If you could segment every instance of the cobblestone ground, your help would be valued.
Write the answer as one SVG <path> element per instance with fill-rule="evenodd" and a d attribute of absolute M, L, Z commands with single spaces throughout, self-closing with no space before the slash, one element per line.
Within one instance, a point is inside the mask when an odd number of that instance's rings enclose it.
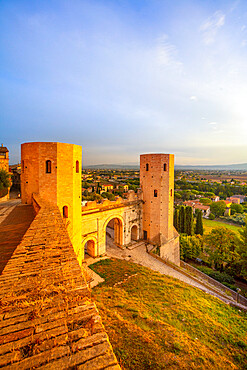
<path fill-rule="evenodd" d="M 22 239 L 24 235 L 34 218 L 34 214 L 32 206 L 22 205 L 19 200 L 11 200 L 0 204 L 0 275 L 4 268 L 11 257 L 15 249 Z"/>

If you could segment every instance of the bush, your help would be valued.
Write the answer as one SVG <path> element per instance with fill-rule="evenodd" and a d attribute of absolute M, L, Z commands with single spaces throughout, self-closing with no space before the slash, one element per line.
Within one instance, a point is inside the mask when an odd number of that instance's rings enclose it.
<path fill-rule="evenodd" d="M 180 237 L 180 256 L 182 260 L 194 259 L 198 257 L 201 253 L 203 248 L 203 240 L 201 235 L 189 236 L 185 234 L 181 234 Z"/>
<path fill-rule="evenodd" d="M 8 193 L 8 188 L 2 188 L 4 189 L 0 189 L 0 198 L 1 198 L 7 195 Z"/>
<path fill-rule="evenodd" d="M 215 218 L 215 215 L 212 213 L 209 214 L 209 219 L 212 220 L 216 219 Z"/>
<path fill-rule="evenodd" d="M 225 273 L 221 273 L 218 271 L 216 271 L 208 267 L 202 266 L 198 266 L 197 268 L 201 271 L 209 276 L 225 285 L 229 284 L 232 286 L 234 283 L 234 278 L 228 274 L 224 272 Z"/>
<path fill-rule="evenodd" d="M 237 213 L 231 216 L 221 217 L 222 218 L 240 225 L 245 225 L 245 220 L 246 214 Z"/>
<path fill-rule="evenodd" d="M 0 190 L 3 190 L 10 187 L 11 185 L 11 176 L 6 170 L 2 169 L 0 169 Z"/>

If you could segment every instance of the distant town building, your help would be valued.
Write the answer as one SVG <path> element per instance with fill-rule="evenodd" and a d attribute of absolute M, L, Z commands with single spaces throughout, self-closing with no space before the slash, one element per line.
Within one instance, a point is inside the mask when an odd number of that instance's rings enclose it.
<path fill-rule="evenodd" d="M 199 202 L 199 199 L 196 199 L 192 201 L 185 201 L 183 204 L 186 206 L 191 206 L 194 214 L 196 210 L 197 209 L 201 211 L 204 218 L 207 218 L 209 216 L 210 212 L 210 206 L 204 205 Z"/>
<path fill-rule="evenodd" d="M 10 173 L 11 171 L 12 179 L 11 177 L 12 183 L 12 188 L 16 189 L 16 190 L 20 191 L 21 187 L 21 164 L 16 164 L 14 165 L 10 165 L 9 168 Z"/>
<path fill-rule="evenodd" d="M 230 197 L 230 201 L 231 199 L 232 203 L 235 203 L 240 204 L 244 202 L 246 198 L 246 196 L 244 195 L 234 195 Z M 238 202 L 237 200 L 239 200 L 239 203 Z"/>

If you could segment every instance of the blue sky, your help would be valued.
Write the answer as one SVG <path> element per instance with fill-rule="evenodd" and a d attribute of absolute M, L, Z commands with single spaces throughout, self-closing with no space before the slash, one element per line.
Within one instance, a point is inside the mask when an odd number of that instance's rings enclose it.
<path fill-rule="evenodd" d="M 103 0 L 31 0 L 0 0 L 0 141 L 10 149 L 11 164 L 20 160 L 20 143 L 31 141 L 58 141 L 83 145 L 84 164 L 139 162 L 140 153 L 158 152 L 174 153 L 178 164 L 219 164 L 247 162 L 247 0 L 232 1 L 180 0 L 139 0 Z"/>

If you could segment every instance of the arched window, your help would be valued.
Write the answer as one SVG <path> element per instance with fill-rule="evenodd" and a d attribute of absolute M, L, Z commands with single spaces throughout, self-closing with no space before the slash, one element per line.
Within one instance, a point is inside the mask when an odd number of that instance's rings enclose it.
<path fill-rule="evenodd" d="M 146 171 L 150 170 L 149 169 L 149 164 L 147 162 L 146 167 Z"/>
<path fill-rule="evenodd" d="M 164 171 L 166 171 L 167 166 L 165 162 L 164 165 Z"/>
<path fill-rule="evenodd" d="M 68 218 L 68 206 L 64 206 L 63 209 L 63 218 Z"/>
<path fill-rule="evenodd" d="M 157 197 L 158 193 L 158 191 L 156 190 L 154 190 L 154 197 Z"/>
<path fill-rule="evenodd" d="M 46 173 L 51 173 L 51 162 L 52 161 L 48 160 L 46 162 Z"/>
<path fill-rule="evenodd" d="M 79 161 L 77 159 L 76 164 L 76 173 L 79 173 Z"/>

